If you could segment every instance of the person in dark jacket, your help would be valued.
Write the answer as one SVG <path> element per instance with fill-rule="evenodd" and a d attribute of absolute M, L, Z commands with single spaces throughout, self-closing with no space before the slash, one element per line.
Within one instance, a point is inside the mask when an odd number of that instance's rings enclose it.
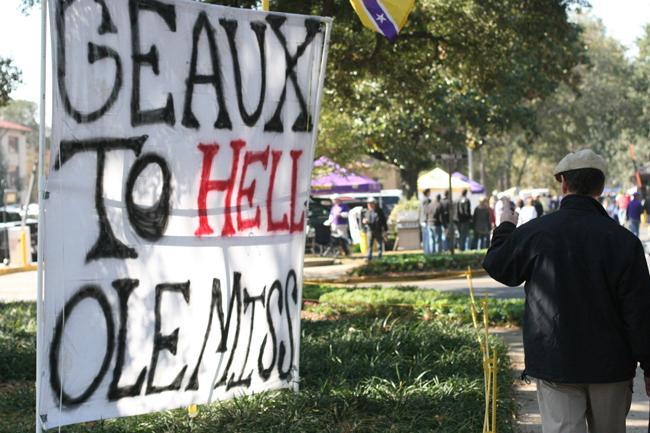
<path fill-rule="evenodd" d="M 626 217 L 628 228 L 635 236 L 639 237 L 640 229 L 641 217 L 644 211 L 644 208 L 641 202 L 639 193 L 634 193 L 633 198 L 628 205 L 626 209 Z"/>
<path fill-rule="evenodd" d="M 378 257 L 381 258 L 383 254 L 384 233 L 388 230 L 386 218 L 381 208 L 377 206 L 375 199 L 371 197 L 367 201 L 367 208 L 364 212 L 362 221 L 366 230 L 367 238 L 367 259 L 372 261 L 373 247 L 374 240 L 377 244 Z"/>
<path fill-rule="evenodd" d="M 538 195 L 534 197 L 533 205 L 537 213 L 537 217 L 541 217 L 544 213 L 544 208 L 541 201 L 541 197 L 542 196 Z"/>
<path fill-rule="evenodd" d="M 631 387 L 638 361 L 644 371 L 647 394 L 650 387 L 650 279 L 642 245 L 632 233 L 614 222 L 596 199 L 603 191 L 607 165 L 603 159 L 590 150 L 586 149 L 568 155 L 558 164 L 554 173 L 561 186 L 564 197 L 558 211 L 516 228 L 517 215 L 506 207 L 500 226 L 496 229 L 483 266 L 493 278 L 509 286 L 516 286 L 525 282 L 524 342 L 525 368 L 523 376 L 535 377 L 544 433 L 569 433 L 592 432 L 625 433 L 625 419 L 631 403 Z"/>
<path fill-rule="evenodd" d="M 431 213 L 433 217 L 433 236 L 434 252 L 437 253 L 444 251 L 444 233 L 443 220 L 441 210 L 441 195 L 437 194 L 431 206 Z"/>
<path fill-rule="evenodd" d="M 492 230 L 492 224 L 490 208 L 486 197 L 483 197 L 474 212 L 473 217 L 474 237 L 473 246 L 477 249 L 484 249 L 489 247 L 490 241 L 490 234 Z"/>
<path fill-rule="evenodd" d="M 443 198 L 440 202 L 439 206 L 437 206 L 434 212 L 434 221 L 438 222 L 441 224 L 444 235 L 444 250 L 450 249 L 451 245 L 454 241 L 454 229 L 451 219 L 451 205 L 448 192 L 444 192 Z"/>
<path fill-rule="evenodd" d="M 464 189 L 461 194 L 461 197 L 456 204 L 456 220 L 458 225 L 459 235 L 459 248 L 462 252 L 468 247 L 470 227 L 472 216 L 470 200 L 467 198 L 468 190 Z"/>

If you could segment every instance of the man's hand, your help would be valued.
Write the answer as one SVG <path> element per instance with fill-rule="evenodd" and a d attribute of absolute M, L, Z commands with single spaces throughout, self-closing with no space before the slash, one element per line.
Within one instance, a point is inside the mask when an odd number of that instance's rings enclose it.
<path fill-rule="evenodd" d="M 647 396 L 650 397 L 650 376 L 644 376 L 645 384 L 645 388 Z"/>
<path fill-rule="evenodd" d="M 510 201 L 507 197 L 502 199 L 503 204 L 503 208 L 500 220 L 502 225 L 505 222 L 509 222 L 517 226 L 518 218 L 518 214 L 512 210 Z"/>

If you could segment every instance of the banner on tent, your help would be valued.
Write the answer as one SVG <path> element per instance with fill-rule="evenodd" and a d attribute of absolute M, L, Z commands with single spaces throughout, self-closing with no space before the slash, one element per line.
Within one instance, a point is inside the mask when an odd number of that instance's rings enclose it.
<path fill-rule="evenodd" d="M 40 387 L 38 394 L 41 421 L 46 428 L 92 420 L 146 413 L 297 385 L 305 218 L 330 20 L 214 6 L 182 0 L 50 0 L 54 64 L 54 100 L 51 157 L 45 204 L 45 297 L 39 324 Z"/>

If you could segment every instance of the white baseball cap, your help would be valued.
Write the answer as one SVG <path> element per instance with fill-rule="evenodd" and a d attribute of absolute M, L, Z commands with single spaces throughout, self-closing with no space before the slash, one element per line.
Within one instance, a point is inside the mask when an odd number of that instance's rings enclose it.
<path fill-rule="evenodd" d="M 565 172 L 580 169 L 591 168 L 599 170 L 607 177 L 607 173 L 608 165 L 604 158 L 590 149 L 583 149 L 567 155 L 558 163 L 554 170 L 554 175 L 556 176 Z"/>

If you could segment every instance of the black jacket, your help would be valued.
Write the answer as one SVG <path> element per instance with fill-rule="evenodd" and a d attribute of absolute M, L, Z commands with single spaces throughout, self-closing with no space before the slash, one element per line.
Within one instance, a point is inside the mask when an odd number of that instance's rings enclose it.
<path fill-rule="evenodd" d="M 388 230 L 387 221 L 382 209 L 377 206 L 373 212 L 369 209 L 365 209 L 363 213 L 363 217 L 366 221 L 365 226 L 366 230 L 374 234 L 381 234 Z"/>
<path fill-rule="evenodd" d="M 479 206 L 474 210 L 473 221 L 474 225 L 474 229 L 476 233 L 482 235 L 486 235 L 490 233 L 492 228 L 492 224 L 491 217 L 490 208 L 486 206 L 486 207 Z"/>
<path fill-rule="evenodd" d="M 466 197 L 462 197 L 456 204 L 456 220 L 461 223 L 470 222 L 472 217 L 471 209 L 471 205 L 470 201 Z"/>
<path fill-rule="evenodd" d="M 563 383 L 607 383 L 627 380 L 634 377 L 638 360 L 646 375 L 650 377 L 650 279 L 642 245 L 635 236 L 612 220 L 597 201 L 587 196 L 570 195 L 563 200 L 559 211 L 534 220 L 516 229 L 512 223 L 503 223 L 497 229 L 483 265 L 493 278 L 509 286 L 516 286 L 525 281 L 526 300 L 523 326 L 526 374 L 536 378 Z"/>
<path fill-rule="evenodd" d="M 449 226 L 450 220 L 450 203 L 448 199 L 443 199 L 436 207 L 434 211 L 434 221 L 435 225 L 441 225 L 445 227 Z"/>

